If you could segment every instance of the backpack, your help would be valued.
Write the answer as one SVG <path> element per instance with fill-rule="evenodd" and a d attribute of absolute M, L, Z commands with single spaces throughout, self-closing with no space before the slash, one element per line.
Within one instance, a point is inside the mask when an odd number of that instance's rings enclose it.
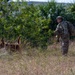
<path fill-rule="evenodd" d="M 68 29 L 70 36 L 75 36 L 75 28 L 73 24 L 67 21 L 66 21 L 68 28 Z"/>

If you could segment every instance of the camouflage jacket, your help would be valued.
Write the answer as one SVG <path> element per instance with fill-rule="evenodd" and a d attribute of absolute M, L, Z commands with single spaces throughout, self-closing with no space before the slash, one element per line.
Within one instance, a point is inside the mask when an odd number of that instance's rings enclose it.
<path fill-rule="evenodd" d="M 60 35 L 61 37 L 65 35 L 68 35 L 69 36 L 68 26 L 66 21 L 62 21 L 62 22 L 58 24 L 56 29 L 55 32 L 56 35 Z"/>

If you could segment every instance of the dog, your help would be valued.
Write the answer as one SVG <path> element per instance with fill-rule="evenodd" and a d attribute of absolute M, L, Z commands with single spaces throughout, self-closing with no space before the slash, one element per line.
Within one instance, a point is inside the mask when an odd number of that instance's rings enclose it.
<path fill-rule="evenodd" d="M 12 52 L 17 51 L 21 52 L 20 45 L 20 37 L 18 37 L 18 39 L 16 43 L 5 43 L 5 47 L 6 49 L 10 49 L 10 51 L 14 51 Z"/>

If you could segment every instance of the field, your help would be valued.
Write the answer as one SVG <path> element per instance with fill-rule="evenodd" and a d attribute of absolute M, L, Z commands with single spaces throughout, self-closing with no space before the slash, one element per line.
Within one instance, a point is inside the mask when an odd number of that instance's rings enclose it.
<path fill-rule="evenodd" d="M 70 47 L 69 53 L 67 57 L 66 55 L 66 57 L 61 55 L 61 52 L 59 48 L 59 44 L 55 44 L 48 47 L 48 50 L 43 51 L 35 49 L 32 49 L 28 48 L 23 51 L 22 52 L 21 54 L 17 52 L 15 53 L 9 54 L 5 49 L 1 49 L 0 52 L 0 75 L 75 75 L 75 52 L 74 48 L 75 50 L 74 44 L 75 46 L 75 43 L 71 42 Z"/>
<path fill-rule="evenodd" d="M 17 2 L 6 2 L 9 0 L 0 0 L 0 36 L 0 46 L 6 46 L 7 48 L 15 48 L 15 47 L 14 45 L 17 44 L 18 46 L 18 47 L 16 46 L 16 48 L 20 49 L 19 48 L 19 44 L 20 45 L 22 46 L 21 50 L 23 51 L 21 52 L 10 52 L 9 54 L 9 50 L 6 50 L 5 48 L 0 49 L 0 75 L 75 75 L 75 40 L 73 43 L 71 40 L 70 45 L 69 52 L 68 56 L 63 56 L 61 53 L 61 51 L 59 43 L 54 43 L 56 40 L 54 36 L 54 32 L 56 28 L 57 24 L 56 20 L 57 16 L 61 16 L 65 19 L 64 20 L 71 22 L 75 27 L 75 2 L 72 4 L 62 4 L 64 3 L 59 4 L 54 0 L 52 0 L 46 4 L 42 4 L 37 5 L 31 4 L 28 5 L 28 3 L 22 1 L 21 3 L 17 0 Z M 41 48 L 45 48 L 48 46 L 48 48 L 47 50 L 43 49 L 43 50 L 39 48 L 40 46 Z M 30 48 L 32 47 L 38 47 L 38 48 Z M 20 36 L 21 38 L 21 39 L 19 38 Z M 72 39 L 74 38 L 73 36 Z M 53 44 L 51 45 L 48 44 Z"/>

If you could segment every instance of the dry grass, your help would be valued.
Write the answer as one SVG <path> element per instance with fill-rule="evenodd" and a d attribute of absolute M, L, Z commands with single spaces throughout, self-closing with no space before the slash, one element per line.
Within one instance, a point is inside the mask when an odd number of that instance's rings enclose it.
<path fill-rule="evenodd" d="M 61 50 L 60 52 L 59 46 L 58 44 L 52 45 L 47 48 L 49 49 L 44 51 L 33 49 L 28 49 L 22 52 L 22 54 L 20 54 L 16 52 L 16 53 L 9 54 L 4 50 L 6 49 L 1 49 L 0 52 L 0 75 L 75 75 L 75 43 L 71 43 L 69 53 L 70 54 L 66 57 L 65 57 L 61 55 Z"/>

